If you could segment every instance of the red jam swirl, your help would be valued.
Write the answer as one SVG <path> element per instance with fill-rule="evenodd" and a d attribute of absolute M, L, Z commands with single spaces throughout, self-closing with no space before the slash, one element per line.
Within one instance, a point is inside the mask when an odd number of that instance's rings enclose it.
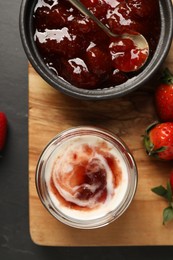
<path fill-rule="evenodd" d="M 65 157 L 61 156 L 57 158 L 55 162 L 51 173 L 50 184 L 51 189 L 54 195 L 60 203 L 62 205 L 71 209 L 82 210 L 88 211 L 99 206 L 104 204 L 107 200 L 109 201 L 114 195 L 115 190 L 121 182 L 122 178 L 122 173 L 119 164 L 118 160 L 110 153 L 110 149 L 107 145 L 107 143 L 103 141 L 96 146 L 90 146 L 87 144 L 81 144 L 76 147 L 76 151 L 70 151 L 65 152 Z"/>
<path fill-rule="evenodd" d="M 127 72 L 140 65 L 145 57 L 145 51 L 138 49 L 130 39 L 113 39 L 109 37 L 91 20 L 83 15 L 66 0 L 38 0 L 34 10 L 33 18 L 34 30 L 34 39 L 40 53 L 48 67 L 55 73 L 77 87 L 87 89 L 93 89 L 109 87 L 118 85 L 137 75 L 140 71 L 131 73 Z M 141 33 L 147 39 L 150 49 L 150 58 L 152 57 L 157 45 L 160 33 L 160 17 L 158 0 L 81 0 L 82 3 L 103 23 L 110 28 L 111 31 L 117 34 L 128 33 L 136 34 Z"/>

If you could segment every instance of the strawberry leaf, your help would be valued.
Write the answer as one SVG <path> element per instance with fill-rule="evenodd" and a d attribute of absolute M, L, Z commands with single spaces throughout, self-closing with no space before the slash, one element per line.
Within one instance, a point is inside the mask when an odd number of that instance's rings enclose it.
<path fill-rule="evenodd" d="M 169 202 L 169 206 L 163 210 L 163 225 L 165 225 L 165 223 L 171 220 L 173 220 L 173 192 L 170 181 L 169 179 L 167 183 L 167 188 L 163 187 L 162 185 L 152 188 L 151 191 L 160 196 L 164 198 Z"/>
<path fill-rule="evenodd" d="M 164 151 L 168 148 L 165 146 L 163 146 L 159 148 L 154 151 L 155 153 L 159 153 Z"/>
<path fill-rule="evenodd" d="M 163 214 L 163 223 L 165 226 L 165 223 L 173 219 L 173 208 L 172 207 L 168 207 L 164 209 Z"/>
<path fill-rule="evenodd" d="M 167 199 L 171 204 L 172 200 L 172 190 L 171 185 L 169 180 L 167 183 Z"/>
<path fill-rule="evenodd" d="M 148 135 L 152 128 L 153 128 L 160 122 L 157 121 L 155 121 L 149 125 L 146 129 L 145 131 L 147 135 Z"/>
<path fill-rule="evenodd" d="M 161 185 L 156 187 L 155 187 L 151 189 L 151 191 L 158 195 L 167 199 L 167 193 L 168 193 L 167 189 L 166 189 Z"/>
<path fill-rule="evenodd" d="M 173 83 L 173 75 L 168 68 L 165 68 L 162 73 L 161 78 L 161 82 L 166 83 L 164 84 L 172 85 Z"/>

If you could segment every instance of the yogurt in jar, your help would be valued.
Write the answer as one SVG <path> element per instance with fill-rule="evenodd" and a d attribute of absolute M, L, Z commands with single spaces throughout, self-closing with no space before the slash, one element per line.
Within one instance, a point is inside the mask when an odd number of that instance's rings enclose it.
<path fill-rule="evenodd" d="M 70 130 L 70 134 L 58 136 L 49 144 L 43 153 L 39 161 L 37 169 L 37 189 L 43 202 L 50 211 L 53 207 L 53 215 L 61 220 L 68 219 L 75 222 L 75 227 L 77 222 L 81 222 L 84 229 L 86 222 L 94 223 L 103 219 L 107 220 L 111 215 L 111 219 L 115 217 L 117 211 L 121 214 L 122 206 L 126 201 L 130 190 L 131 178 L 136 178 L 136 168 L 132 158 L 126 150 L 123 144 L 119 143 L 119 139 L 113 138 L 107 133 L 99 129 L 97 133 L 96 128 L 87 127 L 85 128 L 78 128 Z M 136 184 L 134 180 L 131 198 L 133 197 Z M 44 201 L 47 197 L 51 206 Z M 44 198 L 43 190 L 47 192 Z M 134 169 L 134 173 L 130 174 Z"/>

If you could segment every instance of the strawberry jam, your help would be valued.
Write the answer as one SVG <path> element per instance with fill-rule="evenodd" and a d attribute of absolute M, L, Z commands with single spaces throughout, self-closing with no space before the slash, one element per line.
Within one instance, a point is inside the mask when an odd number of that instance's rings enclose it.
<path fill-rule="evenodd" d="M 130 39 L 121 39 L 121 37 L 114 39 L 108 36 L 91 20 L 82 14 L 66 0 L 38 0 L 34 10 L 33 18 L 34 32 L 34 39 L 37 47 L 46 65 L 55 73 L 77 87 L 87 89 L 93 89 L 102 88 L 119 85 L 125 82 L 130 78 L 135 76 L 141 71 L 131 72 L 142 63 L 146 56 L 145 50 L 139 50 Z M 158 0 L 154 0 L 150 1 L 146 0 L 81 0 L 82 3 L 103 23 L 113 32 L 117 34 L 128 33 L 133 34 L 140 33 L 148 40 L 150 51 L 149 61 L 151 59 L 155 51 L 158 41 L 160 33 L 160 17 Z"/>

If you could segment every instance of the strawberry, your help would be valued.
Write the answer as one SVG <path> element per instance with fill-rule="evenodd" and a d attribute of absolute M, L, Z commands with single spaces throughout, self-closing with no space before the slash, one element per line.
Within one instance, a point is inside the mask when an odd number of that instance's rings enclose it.
<path fill-rule="evenodd" d="M 6 139 L 7 131 L 7 120 L 6 115 L 2 112 L 0 112 L 0 151 L 2 151 L 4 147 Z"/>
<path fill-rule="evenodd" d="M 156 109 L 159 117 L 161 121 L 163 121 L 168 122 L 173 121 L 173 76 L 167 67 L 163 72 L 162 76 L 161 77 L 160 82 L 156 89 L 155 94 L 155 99 Z"/>
<path fill-rule="evenodd" d="M 144 144 L 148 155 L 151 156 L 164 160 L 173 160 L 173 122 L 165 122 L 163 123 L 155 123 L 149 126 L 146 130 L 144 137 Z"/>

